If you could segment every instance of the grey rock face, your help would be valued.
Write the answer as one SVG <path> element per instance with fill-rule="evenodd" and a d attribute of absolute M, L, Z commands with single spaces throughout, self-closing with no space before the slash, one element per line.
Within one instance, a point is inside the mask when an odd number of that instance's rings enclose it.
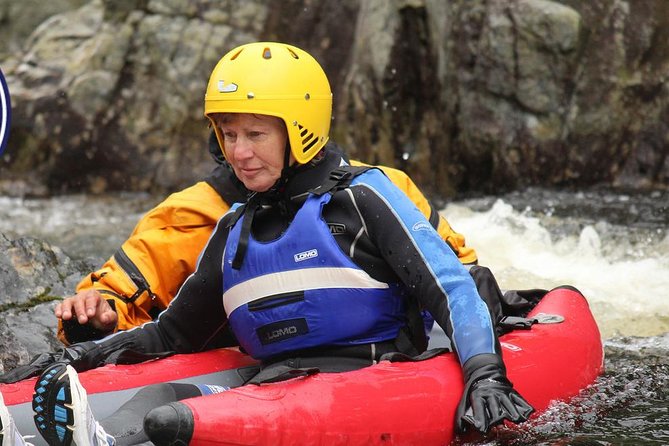
<path fill-rule="evenodd" d="M 633 2 L 621 0 L 563 1 L 535 0 L 357 0 L 213 1 L 178 2 L 163 0 L 121 2 L 94 0 L 77 9 L 48 18 L 24 43 L 25 51 L 8 59 L 6 69 L 15 107 L 10 146 L 1 164 L 0 189 L 8 193 L 44 194 L 72 190 L 102 191 L 110 189 L 172 190 L 194 182 L 212 167 L 205 149 L 208 127 L 202 115 L 202 99 L 208 76 L 217 60 L 229 49 L 244 42 L 265 39 L 291 42 L 313 53 L 324 65 L 336 94 L 332 136 L 359 159 L 401 167 L 433 195 L 444 198 L 459 191 L 497 191 L 533 185 L 551 186 L 604 184 L 634 187 L 665 187 L 669 184 L 668 135 L 669 96 L 666 79 L 669 56 L 669 5 L 663 0 Z"/>
<path fill-rule="evenodd" d="M 40 352 L 51 351 L 59 346 L 59 342 L 56 338 L 56 320 L 53 314 L 53 308 L 59 298 L 71 294 L 81 277 L 93 267 L 81 261 L 72 260 L 59 249 L 39 240 L 28 238 L 11 239 L 0 233 L 0 250 L 3 254 L 0 258 L 0 371 L 28 361 L 31 356 Z"/>

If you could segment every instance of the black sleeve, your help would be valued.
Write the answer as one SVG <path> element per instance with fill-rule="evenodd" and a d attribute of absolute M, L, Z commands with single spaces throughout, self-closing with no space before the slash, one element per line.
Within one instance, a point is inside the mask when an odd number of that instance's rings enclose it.
<path fill-rule="evenodd" d="M 230 214 L 226 214 L 219 222 L 199 257 L 195 272 L 188 277 L 167 309 L 160 314 L 157 320 L 127 331 L 113 334 L 97 342 L 109 353 L 120 347 L 147 354 L 171 351 L 179 353 L 189 353 L 201 351 L 229 344 L 231 339 L 228 329 L 228 322 L 223 305 L 222 294 L 223 281 L 222 272 L 222 258 L 227 238 L 228 232 L 225 222 Z"/>

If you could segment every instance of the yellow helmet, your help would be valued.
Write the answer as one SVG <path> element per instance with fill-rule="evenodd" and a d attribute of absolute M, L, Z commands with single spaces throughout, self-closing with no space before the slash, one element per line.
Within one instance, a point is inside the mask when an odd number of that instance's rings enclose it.
<path fill-rule="evenodd" d="M 224 149 L 223 138 L 210 115 L 217 113 L 250 113 L 274 116 L 283 120 L 286 125 L 291 151 L 297 162 L 304 164 L 311 160 L 328 141 L 332 109 L 332 95 L 328 79 L 319 63 L 308 53 L 291 45 L 273 42 L 258 42 L 240 46 L 232 50 L 220 59 L 210 76 L 205 97 L 204 113 L 213 124 L 220 146 Z"/>

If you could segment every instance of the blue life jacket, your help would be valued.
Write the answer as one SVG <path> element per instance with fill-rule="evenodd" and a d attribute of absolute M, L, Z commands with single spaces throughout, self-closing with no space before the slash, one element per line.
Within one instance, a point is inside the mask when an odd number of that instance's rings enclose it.
<path fill-rule="evenodd" d="M 322 208 L 331 198 L 330 192 L 319 196 L 311 193 L 284 233 L 277 239 L 267 242 L 258 242 L 250 234 L 243 262 L 238 270 L 232 267 L 237 248 L 244 215 L 235 223 L 228 237 L 223 262 L 223 303 L 232 328 L 241 346 L 253 357 L 261 360 L 292 351 L 315 347 L 346 346 L 393 340 L 407 323 L 405 298 L 406 290 L 403 284 L 381 282 L 374 279 L 357 265 L 340 248 L 322 217 Z"/>

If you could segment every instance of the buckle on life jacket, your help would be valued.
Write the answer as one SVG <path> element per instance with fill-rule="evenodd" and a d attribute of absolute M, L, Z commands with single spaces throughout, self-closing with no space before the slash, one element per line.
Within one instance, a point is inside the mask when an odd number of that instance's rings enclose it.
<path fill-rule="evenodd" d="M 329 175 L 329 179 L 338 183 L 345 179 L 350 178 L 353 174 L 353 172 L 349 169 L 339 167 L 331 171 Z"/>
<path fill-rule="evenodd" d="M 368 166 L 354 166 L 346 165 L 344 166 L 340 166 L 330 171 L 328 178 L 320 185 L 309 190 L 309 192 L 319 196 L 329 192 L 336 191 L 349 185 L 353 178 L 373 168 Z"/>

